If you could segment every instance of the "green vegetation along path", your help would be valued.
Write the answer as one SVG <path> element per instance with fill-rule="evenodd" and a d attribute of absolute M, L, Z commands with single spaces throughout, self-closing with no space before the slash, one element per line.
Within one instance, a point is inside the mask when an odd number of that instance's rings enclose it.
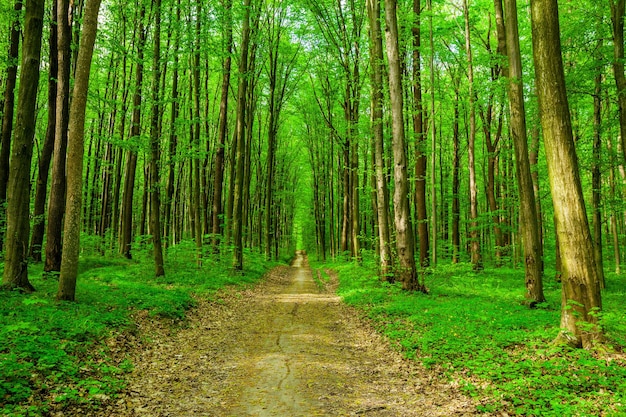
<path fill-rule="evenodd" d="M 268 417 L 325 416 L 435 416 L 474 415 L 474 402 L 458 392 L 458 387 L 442 378 L 435 371 L 427 370 L 397 353 L 351 308 L 344 305 L 329 288 L 320 289 L 313 277 L 305 255 L 298 253 L 292 265 L 275 268 L 260 285 L 243 292 L 231 291 L 210 302 L 201 302 L 183 328 L 175 329 L 147 318 L 141 321 L 141 333 L 152 338 L 135 348 L 134 360 L 136 365 L 126 392 L 114 403 L 102 410 L 102 415 L 133 416 L 248 416 Z"/>

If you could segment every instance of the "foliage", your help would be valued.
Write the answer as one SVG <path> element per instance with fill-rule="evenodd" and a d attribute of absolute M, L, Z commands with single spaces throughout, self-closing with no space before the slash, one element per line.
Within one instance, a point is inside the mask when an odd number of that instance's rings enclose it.
<path fill-rule="evenodd" d="M 154 278 L 150 247 L 137 251 L 135 260 L 114 257 L 86 256 L 81 259 L 77 303 L 54 302 L 58 282 L 50 277 L 43 279 L 40 265 L 33 266 L 30 271 L 31 281 L 39 291 L 29 296 L 16 292 L 0 292 L 0 414 L 18 416 L 44 415 L 54 405 L 70 403 L 96 405 L 101 401 L 114 396 L 124 385 L 124 374 L 132 369 L 132 363 L 125 357 L 115 357 L 106 341 L 117 334 L 134 332 L 133 313 L 145 309 L 153 316 L 176 323 L 185 319 L 185 312 L 195 304 L 194 296 L 206 297 L 224 286 L 249 284 L 257 281 L 268 267 L 261 255 L 247 253 L 247 267 L 243 274 L 232 275 L 229 271 L 230 256 L 223 256 L 223 261 L 205 259 L 201 268 L 196 267 L 194 242 L 183 242 L 170 248 L 167 253 L 166 270 L 172 272 L 164 277 Z"/>
<path fill-rule="evenodd" d="M 623 278 L 609 275 L 602 324 L 613 347 L 601 346 L 595 351 L 565 349 L 551 343 L 559 331 L 560 301 L 560 286 L 554 282 L 546 282 L 547 302 L 535 309 L 525 307 L 523 289 L 523 270 L 506 268 L 488 269 L 477 274 L 469 264 L 441 265 L 427 277 L 430 295 L 402 292 L 399 286 L 380 282 L 371 263 L 360 266 L 356 264 L 333 265 L 339 271 L 340 283 L 339 292 L 346 302 L 366 311 L 378 328 L 412 359 L 419 360 L 426 366 L 438 369 L 449 378 L 458 381 L 471 396 L 486 396 L 491 400 L 478 406 L 480 412 L 505 411 L 512 414 L 552 416 L 573 415 L 585 416 L 608 415 L 623 415 L 626 411 L 626 359 L 621 351 L 625 344 L 626 326 L 619 299 L 624 293 L 613 289 L 623 285 Z"/>

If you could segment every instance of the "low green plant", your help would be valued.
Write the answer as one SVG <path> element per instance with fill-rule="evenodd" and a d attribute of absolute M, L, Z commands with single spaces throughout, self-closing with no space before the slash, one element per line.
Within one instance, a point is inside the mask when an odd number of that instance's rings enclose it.
<path fill-rule="evenodd" d="M 133 260 L 112 256 L 91 255 L 82 257 L 80 261 L 76 303 L 54 301 L 58 282 L 52 277 L 43 275 L 41 265 L 30 266 L 29 273 L 31 280 L 37 291 L 30 295 L 17 292 L 0 292 L 0 415 L 21 416 L 47 415 L 53 410 L 71 403 L 95 406 L 115 396 L 124 386 L 125 374 L 133 368 L 127 359 L 114 358 L 106 342 L 111 336 L 135 329 L 132 312 L 146 309 L 153 317 L 179 322 L 185 318 L 186 311 L 195 305 L 196 297 L 207 297 L 226 285 L 244 285 L 256 282 L 272 264 L 265 262 L 262 255 L 246 252 L 246 268 L 243 273 L 233 274 L 230 269 L 228 253 L 218 259 L 206 256 L 199 267 L 193 242 L 182 242 L 166 251 L 166 276 L 155 279 L 149 246 L 144 244 L 136 246 Z M 99 242 L 93 242 L 93 248 L 99 248 Z"/>
<path fill-rule="evenodd" d="M 524 300 L 523 270 L 507 268 L 489 269 L 475 273 L 470 264 L 444 265 L 435 268 L 427 278 L 430 295 L 403 292 L 397 284 L 391 285 L 380 280 L 371 264 L 364 262 L 362 267 L 356 264 L 333 265 L 340 277 L 339 293 L 346 302 L 366 311 L 376 324 L 408 357 L 420 361 L 428 367 L 436 367 L 449 377 L 458 381 L 468 395 L 491 399 L 478 406 L 478 412 L 506 412 L 510 414 L 531 416 L 613 416 L 626 415 L 626 358 L 620 353 L 625 345 L 626 319 L 620 300 L 624 294 L 617 288 L 624 288 L 623 278 L 609 275 L 601 322 L 609 343 L 601 351 L 573 350 L 551 344 L 559 331 L 560 307 L 560 283 L 546 281 L 545 286 L 547 301 L 534 309 L 529 309 Z"/>

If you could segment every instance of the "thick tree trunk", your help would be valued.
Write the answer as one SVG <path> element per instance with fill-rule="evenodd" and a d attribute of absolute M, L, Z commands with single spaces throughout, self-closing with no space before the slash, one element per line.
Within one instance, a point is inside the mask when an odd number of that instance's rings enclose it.
<path fill-rule="evenodd" d="M 376 212 L 378 229 L 380 260 L 380 275 L 383 280 L 393 282 L 392 269 L 391 240 L 389 226 L 389 202 L 384 154 L 383 108 L 384 101 L 383 78 L 383 66 L 384 60 L 383 56 L 382 33 L 380 18 L 380 2 L 376 0 L 367 0 L 367 4 L 370 26 L 370 56 L 372 99 L 372 118 L 373 142 L 376 200 Z"/>
<path fill-rule="evenodd" d="M 545 133 L 545 147 L 555 214 L 556 226 L 561 252 L 563 270 L 562 291 L 561 332 L 557 340 L 574 346 L 591 347 L 602 338 L 602 332 L 598 324 L 598 314 L 602 308 L 597 266 L 594 255 L 593 244 L 586 213 L 579 173 L 577 157 L 573 137 L 562 61 L 557 0 L 531 0 L 532 38 L 537 90 L 542 126 Z"/>
<path fill-rule="evenodd" d="M 83 27 L 78 54 L 75 79 L 70 114 L 68 139 L 67 190 L 66 216 L 63 239 L 63 252 L 57 299 L 62 300 L 74 301 L 77 275 L 80 246 L 81 214 L 83 174 L 84 136 L 85 114 L 91 64 L 97 29 L 100 0 L 87 0 L 83 22 Z"/>
<path fill-rule="evenodd" d="M 0 249 L 3 249 L 4 239 L 4 233 L 6 225 L 6 212 L 2 207 L 6 203 L 9 174 L 9 164 L 11 152 L 11 138 L 13 130 L 13 123 L 15 107 L 15 91 L 17 78 L 19 55 L 19 46 L 21 31 L 21 23 L 19 18 L 23 5 L 23 0 L 16 0 L 14 4 L 15 21 L 12 22 L 9 38 L 8 65 L 6 71 L 6 79 L 4 95 L 1 136 L 0 141 Z"/>
<path fill-rule="evenodd" d="M 3 279 L 2 286 L 9 289 L 18 288 L 28 292 L 34 291 L 34 287 L 30 284 L 28 277 L 27 261 L 30 223 L 29 215 L 30 211 L 30 172 L 35 128 L 37 89 L 39 78 L 43 26 L 44 0 L 27 0 L 26 5 L 26 11 L 24 19 L 24 37 L 22 55 L 20 84 L 18 92 L 17 117 L 13 138 L 7 194 L 7 229 Z"/>
<path fill-rule="evenodd" d="M 543 290 L 541 260 L 541 243 L 538 227 L 535 196 L 528 153 L 522 73 L 522 66 L 518 32 L 517 5 L 517 0 L 505 0 L 507 51 L 509 62 L 508 74 L 509 78 L 508 92 L 510 106 L 511 130 L 517 165 L 517 177 L 520 207 L 520 229 L 524 251 L 526 296 L 530 301 L 531 306 L 545 301 Z"/>
<path fill-rule="evenodd" d="M 42 262 L 42 250 L 45 228 L 45 216 L 49 174 L 55 140 L 56 120 L 57 80 L 58 75 L 57 22 L 57 3 L 55 0 L 52 5 L 52 11 L 50 27 L 49 50 L 48 104 L 48 112 L 47 127 L 44 141 L 39 158 L 33 214 L 34 219 L 29 251 L 29 255 L 34 262 Z"/>
<path fill-rule="evenodd" d="M 403 114 L 403 101 L 398 41 L 398 31 L 395 0 L 385 0 L 386 42 L 389 67 L 389 82 L 392 117 L 394 168 L 394 221 L 396 228 L 396 239 L 397 255 L 399 259 L 399 264 L 396 269 L 396 278 L 400 280 L 404 290 L 414 290 L 426 292 L 426 288 L 420 281 L 418 277 L 414 254 L 414 244 L 408 196 L 407 164 Z"/>

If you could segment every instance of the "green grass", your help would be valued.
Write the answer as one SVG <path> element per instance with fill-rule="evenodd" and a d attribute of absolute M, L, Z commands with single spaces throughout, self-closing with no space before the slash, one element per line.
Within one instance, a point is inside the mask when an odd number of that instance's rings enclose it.
<path fill-rule="evenodd" d="M 45 415 L 49 410 L 71 402 L 96 407 L 104 399 L 114 396 L 124 385 L 124 374 L 132 369 L 132 362 L 113 358 L 105 340 L 116 334 L 133 331 L 132 312 L 146 309 L 150 314 L 176 323 L 184 320 L 186 311 L 194 305 L 194 296 L 208 297 L 223 286 L 249 284 L 258 281 L 270 266 L 260 255 L 246 254 L 244 274 L 230 273 L 230 257 L 226 254 L 221 262 L 204 258 L 202 268 L 196 267 L 194 243 L 184 242 L 168 250 L 166 258 L 166 277 L 155 278 L 149 250 L 137 250 L 134 260 L 112 257 L 87 256 L 81 259 L 76 297 L 77 301 L 72 303 L 54 301 L 58 282 L 53 278 L 43 279 L 41 265 L 30 266 L 30 278 L 37 291 L 29 295 L 13 292 L 0 292 L 0 415 L 21 416 Z"/>
<path fill-rule="evenodd" d="M 442 265 L 425 278 L 430 295 L 405 293 L 396 285 L 384 284 L 377 278 L 373 259 L 366 259 L 361 267 L 355 264 L 327 265 L 339 271 L 340 283 L 339 293 L 346 302 L 366 311 L 381 331 L 399 346 L 407 357 L 420 361 L 428 367 L 435 367 L 450 378 L 458 380 L 466 393 L 484 399 L 476 411 L 489 412 L 506 411 L 513 415 L 536 416 L 626 416 L 626 359 L 619 353 L 626 344 L 626 315 L 623 308 L 624 278 L 608 275 L 608 288 L 603 295 L 604 309 L 602 325 L 612 347 L 605 351 L 570 350 L 551 344 L 559 330 L 560 306 L 560 284 L 546 278 L 545 288 L 548 301 L 537 309 L 530 310 L 524 305 L 523 270 L 510 268 L 488 269 L 481 272 L 473 272 L 470 264 Z"/>

